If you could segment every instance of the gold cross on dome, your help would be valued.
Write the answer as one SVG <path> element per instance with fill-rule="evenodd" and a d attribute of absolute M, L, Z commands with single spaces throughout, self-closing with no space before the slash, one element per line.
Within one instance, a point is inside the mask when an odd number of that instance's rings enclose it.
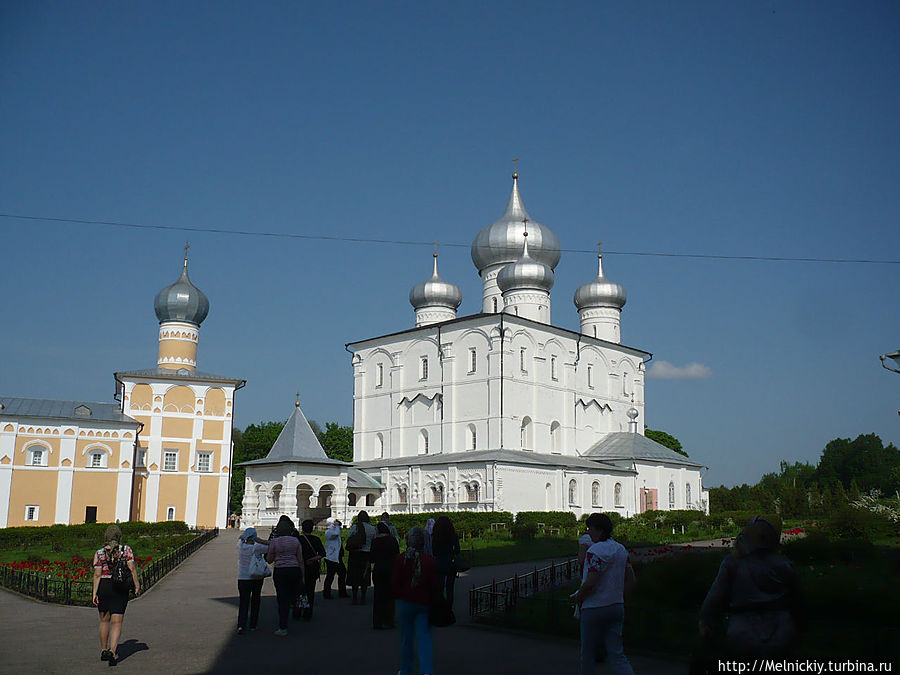
<path fill-rule="evenodd" d="M 296 398 L 295 407 L 299 407 L 300 406 L 300 402 L 299 400 L 300 396 L 300 392 L 298 390 L 296 393 Z"/>
<path fill-rule="evenodd" d="M 188 251 L 190 247 L 189 241 L 186 241 L 186 243 L 184 249 L 184 253 L 185 261 L 188 257 Z"/>
<path fill-rule="evenodd" d="M 602 254 L 602 241 L 598 241 L 597 243 L 598 251 L 598 256 L 599 258 Z"/>
<path fill-rule="evenodd" d="M 513 161 L 514 167 L 514 173 L 517 173 L 517 163 L 519 160 L 519 158 L 518 157 L 514 157 L 512 161 Z"/>

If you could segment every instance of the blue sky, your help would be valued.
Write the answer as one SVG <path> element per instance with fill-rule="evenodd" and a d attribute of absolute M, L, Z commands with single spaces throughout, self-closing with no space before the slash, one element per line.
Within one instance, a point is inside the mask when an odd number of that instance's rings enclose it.
<path fill-rule="evenodd" d="M 564 249 L 553 294 L 554 324 L 577 330 L 572 292 L 595 275 L 594 243 L 604 240 L 606 274 L 626 287 L 629 299 L 622 317 L 623 342 L 652 352 L 676 376 L 690 364 L 703 377 L 647 380 L 647 423 L 678 436 L 692 456 L 709 465 L 706 484 L 753 482 L 783 459 L 815 461 L 828 439 L 872 432 L 897 443 L 900 377 L 881 368 L 877 355 L 900 348 L 897 299 L 900 266 L 641 257 L 613 251 L 899 260 L 900 249 L 900 5 L 894 2 L 626 3 L 343 3 L 7 2 L 0 4 L 0 213 L 236 230 L 441 242 L 441 275 L 462 287 L 462 314 L 480 310 L 480 284 L 467 247 L 479 229 L 499 217 L 508 198 L 512 158 L 518 155 L 521 191 L 531 216 L 554 229 Z M 155 293 L 178 277 L 184 240 L 191 240 L 191 277 L 212 301 L 201 335 L 200 368 L 248 379 L 237 400 L 237 425 L 287 417 L 299 388 L 307 417 L 351 423 L 352 378 L 344 343 L 413 326 L 407 291 L 430 274 L 430 246 L 355 243 L 134 229 L 0 218 L 1 394 L 109 401 L 114 371 L 154 366 L 156 353 Z"/>

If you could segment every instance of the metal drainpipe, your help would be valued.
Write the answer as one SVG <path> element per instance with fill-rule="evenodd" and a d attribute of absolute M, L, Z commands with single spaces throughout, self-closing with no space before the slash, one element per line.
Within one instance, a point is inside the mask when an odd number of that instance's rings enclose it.
<path fill-rule="evenodd" d="M 234 469 L 233 463 L 234 449 L 233 435 L 234 427 L 234 393 L 235 393 L 246 385 L 246 380 L 242 380 L 236 385 L 232 395 L 231 436 L 229 446 L 229 465 L 228 488 L 229 503 L 230 501 Z M 227 523 L 228 510 L 226 504 L 226 525 Z"/>
<path fill-rule="evenodd" d="M 136 478 L 136 461 L 139 444 L 139 436 L 145 425 L 139 422 L 139 427 L 136 431 L 133 447 L 131 485 L 129 499 L 129 521 L 134 521 L 134 490 Z M 124 383 L 118 378 L 116 373 L 114 373 L 114 378 L 117 385 L 114 399 L 120 402 L 122 414 L 125 415 L 124 404 Z"/>

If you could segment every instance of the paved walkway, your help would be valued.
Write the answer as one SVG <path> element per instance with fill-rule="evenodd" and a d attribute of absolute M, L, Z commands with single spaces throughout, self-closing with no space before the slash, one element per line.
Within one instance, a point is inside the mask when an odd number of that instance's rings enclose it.
<path fill-rule="evenodd" d="M 274 589 L 270 579 L 264 585 L 259 631 L 238 636 L 235 631 L 238 598 L 236 586 L 236 530 L 225 530 L 146 594 L 129 605 L 124 623 L 118 671 L 136 673 L 245 673 L 289 669 L 308 674 L 396 674 L 399 662 L 399 632 L 371 630 L 371 590 L 367 606 L 351 606 L 348 600 L 316 600 L 316 615 L 310 623 L 292 622 L 287 639 L 271 635 L 277 624 Z M 108 671 L 108 665 L 99 661 L 96 609 L 52 606 L 0 591 L 0 671 L 12 673 L 83 673 Z M 472 584 L 510 577 L 514 570 L 530 569 L 528 563 L 472 569 L 456 582 L 459 625 L 434 630 L 435 665 L 438 674 L 485 672 L 499 675 L 525 673 L 578 673 L 577 643 L 496 632 L 468 625 L 467 593 Z M 631 661 L 637 674 L 673 675 L 686 673 L 686 666 L 633 655 Z"/>

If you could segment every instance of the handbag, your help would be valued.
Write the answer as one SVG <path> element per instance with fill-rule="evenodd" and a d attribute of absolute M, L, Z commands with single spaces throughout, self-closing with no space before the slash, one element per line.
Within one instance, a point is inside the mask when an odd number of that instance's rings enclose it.
<path fill-rule="evenodd" d="M 251 578 L 256 579 L 264 579 L 272 575 L 271 570 L 261 554 L 254 554 L 251 558 L 248 568 L 248 572 Z"/>
<path fill-rule="evenodd" d="M 436 627 L 445 627 L 450 626 L 456 623 L 456 619 L 448 601 L 439 590 L 432 597 L 429 607 L 429 625 Z"/>

